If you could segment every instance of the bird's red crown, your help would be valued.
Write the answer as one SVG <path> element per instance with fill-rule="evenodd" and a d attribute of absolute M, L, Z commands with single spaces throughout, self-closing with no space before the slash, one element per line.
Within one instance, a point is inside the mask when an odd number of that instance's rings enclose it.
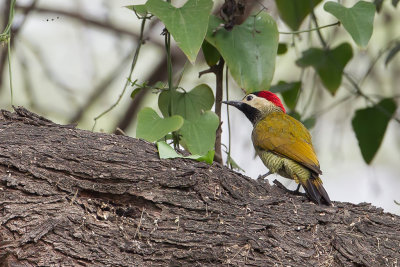
<path fill-rule="evenodd" d="M 267 91 L 257 91 L 259 92 L 254 92 L 253 94 L 259 97 L 265 98 L 267 100 L 271 102 L 275 105 L 279 107 L 284 112 L 286 112 L 281 101 L 277 95 L 271 92 Z"/>

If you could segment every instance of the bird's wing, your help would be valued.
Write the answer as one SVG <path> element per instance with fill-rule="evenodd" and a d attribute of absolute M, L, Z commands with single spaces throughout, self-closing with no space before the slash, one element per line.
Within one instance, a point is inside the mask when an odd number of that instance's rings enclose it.
<path fill-rule="evenodd" d="M 311 137 L 307 129 L 298 121 L 290 116 L 283 113 L 272 113 L 257 123 L 253 131 L 253 142 L 255 146 L 260 149 L 278 154 L 293 160 L 319 174 L 322 174 L 318 160 L 312 145 Z"/>

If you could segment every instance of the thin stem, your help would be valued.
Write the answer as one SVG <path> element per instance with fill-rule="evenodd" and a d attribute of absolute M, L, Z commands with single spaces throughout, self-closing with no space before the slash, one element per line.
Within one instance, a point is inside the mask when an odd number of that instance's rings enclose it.
<path fill-rule="evenodd" d="M 121 100 L 130 82 L 133 71 L 136 65 L 141 47 L 143 43 L 143 38 L 145 25 L 146 21 L 149 18 L 145 17 L 144 17 L 141 24 L 141 29 L 139 38 L 138 42 L 138 46 L 135 52 L 130 69 L 130 71 L 127 79 L 123 89 L 120 95 L 117 100 L 113 105 L 96 117 L 94 119 L 94 124 L 92 128 L 93 132 L 97 123 L 97 120 L 109 112 L 117 106 Z"/>
<path fill-rule="evenodd" d="M 369 75 L 371 73 L 377 62 L 393 45 L 399 41 L 400 37 L 398 37 L 392 40 L 387 44 L 385 48 L 381 49 L 376 57 L 372 62 L 369 67 L 362 79 L 361 78 L 360 84 L 363 84 Z"/>
<path fill-rule="evenodd" d="M 327 46 L 327 45 L 320 31 L 320 28 L 318 24 L 317 19 L 313 10 L 311 13 L 311 16 L 313 20 L 316 27 L 316 30 L 319 38 L 323 47 L 326 48 Z"/>
<path fill-rule="evenodd" d="M 11 33 L 10 35 L 10 39 L 8 41 L 8 61 L 9 75 L 10 89 L 11 105 L 13 105 L 13 89 L 12 78 L 11 61 L 11 45 L 10 47 L 11 39 Z"/>
<path fill-rule="evenodd" d="M 168 82 L 168 89 L 170 93 L 170 99 L 168 112 L 169 116 L 175 115 L 174 114 L 174 105 L 175 93 L 176 89 L 173 85 L 172 74 L 172 69 L 171 48 L 171 36 L 167 29 L 165 27 L 165 44 L 167 56 L 167 62 Z M 176 132 L 172 132 L 172 137 L 175 149 L 179 148 L 179 137 L 177 133 Z M 166 2 L 171 3 L 171 0 L 166 0 Z"/>
<path fill-rule="evenodd" d="M 170 34 L 171 33 L 167 32 L 165 34 L 165 43 L 167 60 L 167 64 L 168 82 L 168 88 L 170 92 L 170 103 L 168 112 L 170 117 L 171 116 L 174 115 L 173 112 L 174 108 L 173 110 L 174 89 L 172 81 L 172 63 L 171 59 Z"/>
<path fill-rule="evenodd" d="M 229 105 L 226 105 L 227 115 L 228 133 L 228 149 L 227 154 L 229 167 L 232 169 L 232 164 L 230 164 L 231 152 L 231 129 L 230 118 L 229 109 Z M 226 99 L 227 101 L 229 100 L 228 79 L 228 66 L 226 66 L 225 85 L 226 95 Z"/>
<path fill-rule="evenodd" d="M 343 74 L 347 80 L 351 83 L 355 90 L 355 93 L 360 96 L 364 97 L 366 100 L 372 104 L 375 104 L 373 100 L 368 96 L 363 93 L 361 89 L 357 83 L 347 72 L 343 72 Z"/>
<path fill-rule="evenodd" d="M 340 25 L 340 22 L 339 21 L 331 24 L 330 24 L 314 28 L 306 30 L 302 30 L 290 32 L 279 32 L 279 34 L 294 34 L 305 33 L 315 31 L 317 31 L 321 29 L 334 26 L 339 25 Z"/>
<path fill-rule="evenodd" d="M 351 100 L 353 95 L 351 94 L 344 97 L 336 102 L 333 103 L 327 107 L 324 108 L 320 110 L 309 116 L 310 117 L 315 117 L 320 116 L 325 113 L 333 109 L 340 104 L 341 104 L 349 100 Z"/>
<path fill-rule="evenodd" d="M 316 81 L 315 77 L 316 73 L 315 72 L 314 77 L 312 80 L 311 92 L 310 92 L 307 103 L 305 105 L 303 112 L 303 114 L 300 114 L 304 116 L 311 106 L 312 101 L 315 94 L 316 88 L 316 84 L 315 80 Z M 302 87 L 303 89 L 303 85 L 302 83 Z"/>
<path fill-rule="evenodd" d="M 170 93 L 170 95 L 168 113 L 169 117 L 174 115 L 174 105 L 175 93 L 176 89 L 173 85 L 172 76 L 172 70 L 171 49 L 171 40 L 170 33 L 165 29 L 166 33 L 165 34 L 165 43 L 167 58 L 167 62 L 168 82 L 168 89 Z M 177 133 L 178 132 L 172 132 L 172 137 L 175 150 L 179 148 L 179 137 Z"/>
<path fill-rule="evenodd" d="M 186 60 L 181 72 L 176 82 L 175 83 L 175 87 L 178 89 L 184 75 L 184 74 L 187 70 L 188 67 L 189 69 L 190 64 L 188 60 Z M 186 92 L 184 89 L 185 88 L 180 88 L 183 90 Z"/>
<path fill-rule="evenodd" d="M 168 81 L 168 85 L 170 90 L 174 89 L 173 88 L 172 79 L 172 68 L 171 53 L 171 49 L 170 44 L 171 46 L 170 39 L 170 33 L 168 32 L 165 37 L 165 41 L 167 56 L 167 63 Z"/>
<path fill-rule="evenodd" d="M 1 35 L 6 35 L 3 37 L 7 36 L 7 46 L 8 52 L 7 50 L 8 63 L 9 73 L 10 91 L 11 105 L 13 105 L 13 86 L 12 81 L 11 54 L 11 40 L 12 34 L 11 27 L 14 15 L 14 8 L 16 0 L 12 0 L 11 2 L 9 14 L 9 20 L 6 28 L 3 34 Z"/>
<path fill-rule="evenodd" d="M 223 71 L 225 62 L 223 58 L 221 57 L 215 71 L 216 79 L 216 87 L 215 108 L 215 112 L 217 115 L 219 119 L 219 125 L 217 129 L 216 135 L 215 146 L 215 161 L 220 163 L 222 164 L 221 141 L 222 130 L 221 123 L 221 107 L 222 103 L 223 85 Z"/>
<path fill-rule="evenodd" d="M 7 25 L 4 31 L 0 35 L 1 39 L 2 38 L 10 37 L 11 27 L 14 15 L 14 9 L 16 1 L 17 0 L 12 0 L 11 2 L 9 14 L 9 17 Z"/>
<path fill-rule="evenodd" d="M 388 111 L 379 105 L 368 96 L 369 95 L 364 94 L 359 86 L 354 80 L 348 73 L 344 72 L 343 74 L 346 78 L 352 85 L 355 89 L 356 91 L 355 93 L 360 96 L 361 96 L 365 99 L 370 103 L 375 106 L 384 114 L 390 118 L 392 118 L 399 123 L 400 123 L 400 119 L 395 117 L 388 113 Z"/>
<path fill-rule="evenodd" d="M 168 82 L 169 90 L 171 90 L 171 94 L 173 90 L 174 90 L 172 82 L 172 69 L 171 50 L 171 40 L 170 33 L 165 28 L 166 32 L 165 41 L 166 45 L 167 55 L 167 64 L 168 78 Z M 171 0 L 165 0 L 169 3 L 171 3 Z M 172 105 L 172 100 L 171 102 L 171 107 Z"/>

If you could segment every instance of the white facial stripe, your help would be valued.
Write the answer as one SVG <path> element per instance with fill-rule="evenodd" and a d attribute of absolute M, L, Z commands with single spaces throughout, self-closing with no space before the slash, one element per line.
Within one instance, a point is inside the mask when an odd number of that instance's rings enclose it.
<path fill-rule="evenodd" d="M 267 113 L 278 110 L 282 110 L 281 109 L 271 102 L 264 98 L 260 97 L 257 96 L 253 94 L 248 94 L 250 95 L 247 95 L 240 101 L 247 104 L 257 109 L 263 113 Z M 252 99 L 248 100 L 247 101 L 248 96 L 252 96 Z"/>

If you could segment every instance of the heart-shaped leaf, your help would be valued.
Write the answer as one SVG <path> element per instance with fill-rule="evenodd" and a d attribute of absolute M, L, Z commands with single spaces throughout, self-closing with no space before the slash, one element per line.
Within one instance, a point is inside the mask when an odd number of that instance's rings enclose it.
<path fill-rule="evenodd" d="M 199 117 L 195 119 L 191 120 L 185 120 L 183 125 L 179 132 L 182 136 L 182 140 L 186 148 L 193 154 L 203 155 L 207 153 L 208 151 L 213 150 L 216 136 L 216 131 L 219 125 L 219 118 L 213 111 L 207 111 Z"/>
<path fill-rule="evenodd" d="M 362 1 L 358 1 L 353 7 L 347 8 L 338 3 L 334 2 L 329 2 L 325 3 L 324 8 L 325 10 L 333 15 L 342 23 L 344 27 L 358 45 L 364 48 L 368 43 L 372 35 L 373 29 L 373 24 L 375 12 L 375 6 L 373 3 Z"/>
<path fill-rule="evenodd" d="M 275 0 L 281 19 L 294 31 L 298 30 L 305 17 L 313 10 L 315 6 L 319 4 L 322 0 Z"/>
<path fill-rule="evenodd" d="M 214 32 L 223 21 L 215 16 L 210 16 L 209 26 L 206 37 L 206 40 L 216 48 L 222 56 L 229 68 L 230 72 L 238 85 L 248 93 L 256 91 L 265 90 L 269 88 L 275 69 L 275 61 L 278 45 L 278 30 L 274 19 L 265 12 L 260 12 L 256 17 L 252 16 L 248 17 L 246 21 L 240 25 L 236 25 L 230 32 L 222 28 Z"/>
<path fill-rule="evenodd" d="M 166 118 L 159 117 L 157 113 L 152 108 L 146 107 L 141 110 L 138 115 L 138 123 L 136 133 L 136 137 L 144 139 L 150 142 L 153 142 L 163 137 L 167 134 L 174 131 L 180 129 L 184 121 L 182 117 L 177 115 Z"/>
<path fill-rule="evenodd" d="M 381 101 L 376 105 L 372 107 L 357 110 L 354 117 L 352 121 L 352 125 L 358 141 L 362 156 L 367 164 L 370 164 L 381 144 L 388 124 L 396 109 L 396 102 L 391 98 L 389 99 L 385 99 Z"/>
<path fill-rule="evenodd" d="M 173 92 L 174 97 L 173 101 L 173 105 L 172 115 L 179 115 L 186 119 L 192 120 L 198 118 L 202 113 L 202 111 L 206 111 L 211 109 L 213 105 L 214 101 L 214 97 L 212 89 L 208 85 L 204 84 L 200 84 L 188 92 Z M 168 90 L 164 90 L 159 96 L 158 104 L 161 111 L 165 118 L 169 113 L 169 108 L 171 92 Z"/>
<path fill-rule="evenodd" d="M 329 49 L 311 48 L 307 50 L 302 53 L 302 57 L 296 61 L 296 64 L 301 67 L 305 67 L 312 66 L 316 71 L 325 87 L 334 95 L 341 84 L 342 76 L 344 68 L 351 58 L 353 54 L 351 46 L 347 43 L 344 43 L 331 50 Z"/>
<path fill-rule="evenodd" d="M 180 158 L 184 158 L 196 160 L 201 162 L 205 162 L 209 164 L 212 164 L 215 152 L 214 150 L 211 150 L 206 153 L 208 154 L 202 155 L 194 155 L 184 156 L 179 154 L 169 145 L 165 142 L 164 141 L 160 141 L 156 143 L 157 145 L 158 150 L 160 158 L 163 159 Z"/>
<path fill-rule="evenodd" d="M 196 58 L 204 39 L 207 30 L 209 18 L 213 4 L 212 0 L 188 0 L 181 8 L 177 8 L 162 0 L 149 0 L 146 4 L 148 11 L 159 18 L 165 25 L 167 29 L 171 34 L 178 45 L 189 59 L 191 63 L 195 62 Z"/>

